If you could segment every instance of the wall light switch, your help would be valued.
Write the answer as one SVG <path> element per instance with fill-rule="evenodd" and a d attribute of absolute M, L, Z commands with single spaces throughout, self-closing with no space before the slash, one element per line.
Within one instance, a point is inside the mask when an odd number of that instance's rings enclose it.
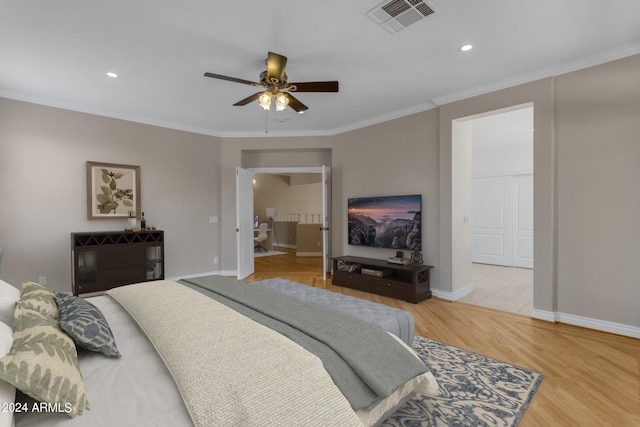
<path fill-rule="evenodd" d="M 218 216 L 209 216 L 209 223 L 218 223 Z"/>

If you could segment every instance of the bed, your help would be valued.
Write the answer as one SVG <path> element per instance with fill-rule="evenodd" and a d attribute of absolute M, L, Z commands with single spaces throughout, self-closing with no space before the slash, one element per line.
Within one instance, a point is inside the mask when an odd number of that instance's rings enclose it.
<path fill-rule="evenodd" d="M 412 344 L 415 333 L 415 321 L 413 315 L 409 312 L 377 303 L 310 286 L 303 285 L 292 281 L 276 278 L 251 283 L 254 285 L 262 287 L 299 299 L 323 306 L 328 309 L 351 315 L 365 321 L 376 325 L 400 338 L 408 345 Z"/>
<path fill-rule="evenodd" d="M 377 425 L 389 416 L 414 393 L 438 393 L 435 379 L 413 351 L 399 338 L 376 325 L 279 292 L 221 276 L 210 276 L 196 283 L 165 281 L 148 282 L 115 288 L 100 296 L 82 299 L 53 292 L 35 283 L 24 283 L 22 293 L 7 283 L 0 283 L 0 350 L 6 354 L 0 361 L 0 393 L 4 409 L 0 424 L 14 421 L 17 427 L 134 425 L 138 426 L 287 425 L 337 425 L 346 426 Z M 57 386 L 49 387 L 44 396 L 37 389 L 47 382 L 53 384 L 57 367 L 48 369 L 54 374 L 45 375 L 48 361 L 39 360 L 40 370 L 31 367 L 32 360 L 23 361 L 15 347 L 39 334 L 24 332 L 25 325 L 41 335 L 56 334 L 61 349 L 43 341 L 41 353 L 32 357 L 65 359 L 66 366 L 78 369 Z M 69 324 L 98 321 L 99 333 L 88 339 L 76 331 L 69 331 Z M 30 389 L 24 378 L 35 379 L 36 391 Z M 16 385 L 33 396 L 14 392 Z"/>

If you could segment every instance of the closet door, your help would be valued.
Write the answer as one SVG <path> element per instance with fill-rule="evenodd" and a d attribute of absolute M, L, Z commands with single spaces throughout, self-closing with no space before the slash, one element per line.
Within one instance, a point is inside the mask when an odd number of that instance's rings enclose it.
<path fill-rule="evenodd" d="M 510 177 L 504 176 L 473 178 L 473 245 L 472 262 L 508 266 L 512 266 L 512 204 L 510 188 Z"/>
<path fill-rule="evenodd" d="M 533 259 L 534 242 L 533 229 L 534 210 L 533 207 L 533 174 L 513 175 L 514 207 L 513 248 L 513 266 L 517 267 L 534 268 Z"/>

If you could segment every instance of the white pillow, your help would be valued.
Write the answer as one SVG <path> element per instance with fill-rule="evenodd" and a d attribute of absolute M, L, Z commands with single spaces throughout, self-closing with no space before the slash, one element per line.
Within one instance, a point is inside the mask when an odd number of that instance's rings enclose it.
<path fill-rule="evenodd" d="M 16 303 L 20 298 L 21 292 L 19 289 L 7 283 L 0 279 L 0 321 L 13 328 L 14 320 L 14 311 Z"/>
<path fill-rule="evenodd" d="M 0 358 L 6 355 L 10 350 L 12 343 L 12 328 L 0 321 Z M 4 381 L 0 380 L 0 402 L 10 403 L 15 401 L 15 396 L 16 392 L 15 387 Z M 9 427 L 14 425 L 14 416 L 12 411 L 0 411 L 0 427 Z M 4 286 L 5 282 L 0 283 L 0 289 Z"/>

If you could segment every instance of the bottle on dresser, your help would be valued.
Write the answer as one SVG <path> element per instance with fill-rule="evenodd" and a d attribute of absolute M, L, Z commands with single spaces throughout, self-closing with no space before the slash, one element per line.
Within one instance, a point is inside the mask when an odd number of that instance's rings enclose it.
<path fill-rule="evenodd" d="M 146 220 L 144 214 L 144 212 L 142 212 L 141 215 L 140 226 L 141 230 L 145 230 L 146 228 Z"/>

